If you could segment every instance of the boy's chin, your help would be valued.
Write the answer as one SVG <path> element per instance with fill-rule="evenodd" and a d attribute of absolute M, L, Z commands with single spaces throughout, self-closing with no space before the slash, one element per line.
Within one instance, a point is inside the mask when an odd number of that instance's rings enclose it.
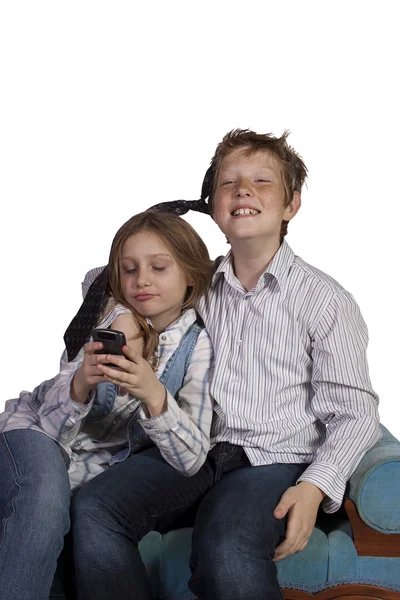
<path fill-rule="evenodd" d="M 261 231 L 254 232 L 246 231 L 248 232 L 243 231 L 239 233 L 235 232 L 232 236 L 232 233 L 226 234 L 226 238 L 228 242 L 233 247 L 244 244 L 253 244 L 256 246 L 263 245 L 268 246 L 273 243 L 280 238 L 280 232 Z"/>

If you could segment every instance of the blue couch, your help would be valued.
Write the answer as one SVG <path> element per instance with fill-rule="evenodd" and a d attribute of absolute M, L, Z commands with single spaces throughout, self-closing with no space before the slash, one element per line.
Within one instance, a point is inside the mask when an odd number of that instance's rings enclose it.
<path fill-rule="evenodd" d="M 304 600 L 311 597 L 320 600 L 332 600 L 338 598 L 360 599 L 371 598 L 386 600 L 400 600 L 400 443 L 382 426 L 383 435 L 379 442 L 366 454 L 348 484 L 348 498 L 345 503 L 346 512 L 322 517 L 316 526 L 305 550 L 278 563 L 278 576 L 286 600 Z M 152 588 L 154 600 L 192 600 L 196 597 L 188 591 L 187 582 L 190 575 L 188 560 L 190 551 L 192 530 L 188 528 L 169 532 L 165 536 L 152 531 L 140 542 L 140 550 L 147 569 Z M 50 598 L 54 600 L 64 597 L 55 583 Z"/>

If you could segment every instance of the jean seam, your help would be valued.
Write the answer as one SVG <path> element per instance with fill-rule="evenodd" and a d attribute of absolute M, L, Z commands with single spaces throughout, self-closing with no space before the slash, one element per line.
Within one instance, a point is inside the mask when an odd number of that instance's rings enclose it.
<path fill-rule="evenodd" d="M 149 518 L 153 518 L 156 519 L 168 513 L 175 512 L 176 510 L 180 510 L 192 507 L 194 506 L 194 504 L 200 500 L 206 495 L 210 488 L 206 489 L 201 497 L 196 499 L 191 502 L 187 502 L 178 506 L 174 506 L 173 508 L 158 512 L 157 514 L 153 514 L 149 515 Z"/>
<path fill-rule="evenodd" d="M 237 451 L 240 447 L 241 446 L 233 446 L 235 447 L 231 448 L 229 452 L 225 452 L 219 456 L 219 457 L 224 459 L 220 462 L 226 462 L 226 460 L 229 460 Z"/>
<path fill-rule="evenodd" d="M 0 549 L 1 551 L 6 534 L 8 525 L 11 519 L 15 514 L 15 501 L 21 490 L 21 486 L 18 482 L 18 478 L 19 474 L 17 466 L 10 447 L 7 441 L 5 434 L 2 435 L 3 439 L 13 466 L 16 474 L 14 478 L 14 482 L 17 487 L 17 493 L 12 497 L 11 506 L 12 510 L 10 516 L 5 520 L 3 532 L 4 532 L 3 539 L 0 545 Z"/>
<path fill-rule="evenodd" d="M 224 463 L 232 457 L 236 453 L 240 446 L 233 445 L 228 451 L 221 452 L 218 456 L 216 460 L 216 466 L 214 478 L 214 484 L 218 482 L 222 477 L 224 473 L 223 467 Z"/>

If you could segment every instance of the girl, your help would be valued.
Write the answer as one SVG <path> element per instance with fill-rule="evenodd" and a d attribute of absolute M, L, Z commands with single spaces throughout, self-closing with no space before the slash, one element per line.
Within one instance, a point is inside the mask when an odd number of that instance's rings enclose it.
<path fill-rule="evenodd" d="M 111 324 L 125 331 L 130 344 L 123 348 L 126 358 L 94 353 L 102 348 L 102 344 L 89 342 L 69 364 L 63 357 L 59 376 L 43 383 L 31 393 L 23 392 L 17 400 L 8 401 L 0 420 L 0 598 L 10 600 L 25 598 L 47 600 L 64 537 L 70 528 L 69 511 L 71 489 L 78 489 L 89 480 L 135 453 L 155 452 L 174 469 L 187 476 L 195 474 L 203 464 L 207 455 L 213 406 L 209 391 L 209 376 L 212 351 L 210 341 L 193 308 L 195 302 L 206 290 L 210 280 L 211 264 L 206 246 L 188 223 L 176 216 L 146 212 L 132 217 L 116 234 L 111 249 L 108 272 L 109 301 L 98 327 L 108 326 L 115 302 L 127 310 Z"/>

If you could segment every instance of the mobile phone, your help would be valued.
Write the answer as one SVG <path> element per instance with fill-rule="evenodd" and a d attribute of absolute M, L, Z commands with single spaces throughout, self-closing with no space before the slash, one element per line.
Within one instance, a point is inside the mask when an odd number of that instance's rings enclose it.
<path fill-rule="evenodd" d="M 107 354 L 120 355 L 127 358 L 122 349 L 126 342 L 125 334 L 123 332 L 111 329 L 103 329 L 99 328 L 92 331 L 91 337 L 94 342 L 100 342 L 103 344 L 103 348 L 95 351 L 95 354 Z M 117 368 L 113 363 L 105 363 L 106 366 Z"/>

